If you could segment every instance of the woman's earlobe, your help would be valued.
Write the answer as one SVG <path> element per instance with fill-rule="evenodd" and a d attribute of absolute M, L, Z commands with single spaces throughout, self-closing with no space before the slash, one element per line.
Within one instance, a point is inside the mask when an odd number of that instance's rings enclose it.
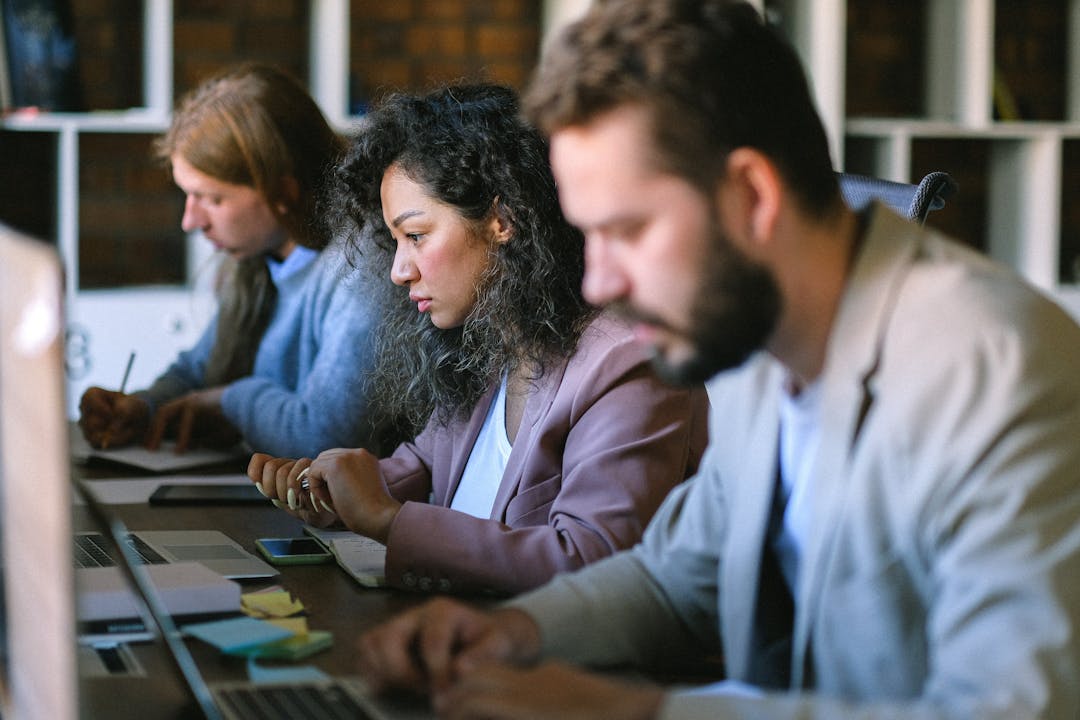
<path fill-rule="evenodd" d="M 496 244 L 504 244 L 509 241 L 513 234 L 513 225 L 506 217 L 499 205 L 499 199 L 497 196 L 493 202 L 491 213 L 492 217 L 489 227 Z"/>

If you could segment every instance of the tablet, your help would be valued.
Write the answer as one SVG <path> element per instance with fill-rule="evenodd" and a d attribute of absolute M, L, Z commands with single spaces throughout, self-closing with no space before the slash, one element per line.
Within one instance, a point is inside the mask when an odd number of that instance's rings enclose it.
<path fill-rule="evenodd" d="M 221 484 L 177 484 L 163 483 L 149 496 L 149 503 L 153 505 L 198 505 L 265 504 L 270 502 L 258 489 L 253 482 Z"/>

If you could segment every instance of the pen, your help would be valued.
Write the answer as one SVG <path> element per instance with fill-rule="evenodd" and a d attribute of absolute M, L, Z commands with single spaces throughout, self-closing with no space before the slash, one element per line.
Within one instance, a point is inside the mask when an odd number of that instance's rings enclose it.
<path fill-rule="evenodd" d="M 122 394 L 126 392 L 126 388 L 135 356 L 135 352 L 133 350 L 129 355 L 120 386 L 119 391 Z M 107 429 L 102 440 L 101 449 L 107 449 L 111 440 L 111 432 Z"/>
<path fill-rule="evenodd" d="M 133 350 L 129 356 L 122 379 L 119 390 L 120 393 L 125 393 L 128 380 L 135 356 L 135 352 Z"/>

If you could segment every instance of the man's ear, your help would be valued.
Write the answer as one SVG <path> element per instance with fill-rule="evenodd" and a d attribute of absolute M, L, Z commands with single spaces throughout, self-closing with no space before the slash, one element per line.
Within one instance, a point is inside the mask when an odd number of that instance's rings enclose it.
<path fill-rule="evenodd" d="M 781 178 L 774 164 L 767 156 L 752 148 L 738 148 L 729 154 L 726 165 L 727 174 L 717 188 L 718 202 L 722 202 L 723 215 L 732 225 L 729 231 L 747 238 L 754 244 L 766 242 L 773 236 L 780 209 L 782 190 Z"/>
<path fill-rule="evenodd" d="M 496 244 L 506 244 L 513 234 L 513 227 L 511 223 L 500 206 L 498 196 L 492 203 L 491 218 L 489 222 L 489 229 Z"/>

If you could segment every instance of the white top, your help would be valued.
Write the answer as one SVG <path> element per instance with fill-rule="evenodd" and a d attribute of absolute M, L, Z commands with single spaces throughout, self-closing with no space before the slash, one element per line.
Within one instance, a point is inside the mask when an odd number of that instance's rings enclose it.
<path fill-rule="evenodd" d="M 810 521 L 810 487 L 814 461 L 820 441 L 821 382 L 815 382 L 794 396 L 785 390 L 781 393 L 780 412 L 780 472 L 781 488 L 786 498 L 783 528 L 774 544 L 782 572 L 791 591 L 795 593 L 800 558 Z"/>
<path fill-rule="evenodd" d="M 452 500 L 450 508 L 484 519 L 490 518 L 492 509 L 512 447 L 506 431 L 505 411 L 506 407 L 506 380 L 504 376 L 472 449 L 461 480 Z"/>

